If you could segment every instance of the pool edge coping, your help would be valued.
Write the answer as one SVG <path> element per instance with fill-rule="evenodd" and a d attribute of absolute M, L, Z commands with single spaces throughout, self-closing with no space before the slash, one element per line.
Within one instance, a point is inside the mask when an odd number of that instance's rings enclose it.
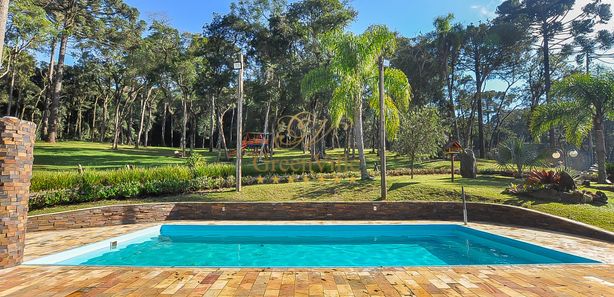
<path fill-rule="evenodd" d="M 285 270 L 292 269 L 371 269 L 417 267 L 473 267 L 482 266 L 486 267 L 493 266 L 497 267 L 506 266 L 531 266 L 536 265 L 541 266 L 568 265 L 572 266 L 581 265 L 611 265 L 613 264 L 593 259 L 556 248 L 543 246 L 538 243 L 514 238 L 458 223 L 447 223 L 393 224 L 386 223 L 378 224 L 339 224 L 327 225 L 305 224 L 295 220 L 296 224 L 289 224 L 295 226 L 390 226 L 427 226 L 432 225 L 452 227 L 454 231 L 466 232 L 474 236 L 483 237 L 492 241 L 492 237 L 513 243 L 512 247 L 522 249 L 518 246 L 527 246 L 532 249 L 543 250 L 550 250 L 562 255 L 593 262 L 575 263 L 538 263 L 516 264 L 484 264 L 442 265 L 390 266 L 307 266 L 303 267 L 297 266 L 247 266 L 243 267 L 237 266 L 144 266 L 118 265 L 82 265 L 78 264 L 72 265 L 58 263 L 84 254 L 103 249 L 113 242 L 119 243 L 129 241 L 147 234 L 159 234 L 164 223 L 155 225 L 91 243 L 46 255 L 23 262 L 22 265 L 29 266 L 49 266 L 80 267 L 110 267 L 157 268 L 176 268 L 231 269 L 281 269 Z M 245 223 L 241 224 L 225 225 L 221 224 L 216 226 L 283 226 L 272 224 Z M 187 224 L 168 224 L 178 226 L 215 226 L 215 224 L 211 225 L 189 223 Z M 504 241 L 504 245 L 511 245 Z M 78 255 L 69 255 L 76 253 Z"/>

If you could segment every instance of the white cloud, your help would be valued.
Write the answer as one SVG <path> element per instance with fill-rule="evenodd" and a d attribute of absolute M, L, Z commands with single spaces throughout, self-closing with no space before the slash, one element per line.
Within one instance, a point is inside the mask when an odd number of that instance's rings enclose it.
<path fill-rule="evenodd" d="M 492 18 L 496 16 L 495 11 L 494 9 L 491 9 L 486 6 L 482 5 L 472 5 L 471 8 L 472 9 L 477 11 L 481 16 L 489 18 Z"/>

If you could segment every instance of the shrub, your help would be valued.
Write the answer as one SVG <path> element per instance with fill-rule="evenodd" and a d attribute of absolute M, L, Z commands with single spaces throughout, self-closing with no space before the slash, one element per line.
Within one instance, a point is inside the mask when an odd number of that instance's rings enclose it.
<path fill-rule="evenodd" d="M 196 153 L 192 153 L 186 160 L 185 165 L 191 169 L 202 166 L 205 164 L 205 159 L 200 154 Z"/>
<path fill-rule="evenodd" d="M 526 182 L 533 185 L 557 185 L 560 181 L 561 176 L 558 172 L 541 170 L 534 170 L 529 173 Z"/>
<path fill-rule="evenodd" d="M 84 189 L 95 188 L 101 186 L 111 186 L 120 184 L 137 183 L 144 183 L 154 181 L 171 180 L 188 181 L 194 178 L 205 176 L 210 177 L 220 177 L 225 178 L 234 173 L 234 166 L 227 164 L 204 164 L 204 163 L 191 169 L 186 166 L 166 166 L 142 168 L 126 168 L 111 170 L 87 170 L 81 174 L 76 171 L 47 171 L 37 172 L 33 175 L 30 191 L 35 192 L 72 189 Z"/>
<path fill-rule="evenodd" d="M 537 148 L 535 145 L 527 143 L 521 138 L 512 138 L 500 144 L 496 151 L 495 158 L 499 165 L 509 170 L 514 170 L 517 177 L 522 177 L 525 168 L 538 166 L 540 157 L 538 153 Z"/>

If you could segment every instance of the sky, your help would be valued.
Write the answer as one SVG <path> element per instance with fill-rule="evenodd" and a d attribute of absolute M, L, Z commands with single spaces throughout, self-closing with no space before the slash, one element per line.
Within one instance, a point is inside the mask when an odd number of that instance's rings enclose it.
<path fill-rule="evenodd" d="M 484 22 L 495 17 L 496 8 L 504 0 L 349 0 L 352 7 L 357 10 L 358 16 L 350 25 L 348 30 L 357 33 L 361 33 L 372 24 L 383 24 L 407 37 L 413 37 L 433 30 L 433 22 L 436 17 L 454 13 L 455 21 L 465 24 Z M 234 0 L 123 0 L 128 4 L 139 9 L 142 20 L 163 19 L 182 32 L 202 33 L 203 25 L 211 21 L 214 14 L 224 14 L 229 12 L 230 3 Z M 497 80 L 489 80 L 486 85 L 486 89 L 504 89 L 504 84 Z M 591 0 L 576 0 L 575 10 L 569 15 L 574 15 L 580 12 L 580 8 L 587 4 Z M 601 0 L 605 2 L 614 5 L 614 0 Z M 69 56 L 68 63 L 73 60 Z M 297 0 L 288 0 L 292 2 Z"/>
<path fill-rule="evenodd" d="M 496 0 L 350 0 L 351 5 L 358 11 L 358 18 L 350 25 L 349 30 L 361 34 L 370 24 L 384 24 L 405 36 L 411 37 L 423 32 L 427 32 L 433 29 L 433 20 L 438 16 L 445 15 L 450 12 L 454 13 L 457 21 L 464 23 L 478 22 L 494 17 L 496 7 L 502 1 Z M 221 14 L 228 13 L 231 0 L 124 0 L 130 5 L 139 9 L 142 19 L 147 20 L 154 18 L 164 18 L 181 31 L 200 33 L 204 24 L 210 21 L 214 13 Z"/>

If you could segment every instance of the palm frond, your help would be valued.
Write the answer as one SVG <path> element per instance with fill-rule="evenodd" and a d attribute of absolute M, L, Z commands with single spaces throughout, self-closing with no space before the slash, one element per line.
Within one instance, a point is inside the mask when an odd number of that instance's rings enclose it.
<path fill-rule="evenodd" d="M 405 112 L 409 109 L 409 105 L 411 100 L 412 90 L 407 77 L 404 72 L 398 69 L 392 68 L 386 68 L 384 74 L 384 84 L 385 90 L 392 98 L 395 104 L 399 110 Z"/>
<path fill-rule="evenodd" d="M 301 91 L 302 95 L 306 98 L 310 98 L 319 93 L 332 90 L 335 83 L 335 79 L 331 72 L 327 68 L 323 67 L 319 67 L 312 70 L 305 75 L 301 81 Z"/>
<path fill-rule="evenodd" d="M 581 103 L 577 101 L 567 101 L 563 102 L 558 102 L 541 105 L 534 110 L 530 123 L 530 130 L 534 138 L 537 138 L 550 129 L 556 126 L 564 126 L 570 123 L 585 123 L 588 114 L 588 119 L 590 122 L 590 115 L 585 112 L 579 112 L 582 108 Z"/>

